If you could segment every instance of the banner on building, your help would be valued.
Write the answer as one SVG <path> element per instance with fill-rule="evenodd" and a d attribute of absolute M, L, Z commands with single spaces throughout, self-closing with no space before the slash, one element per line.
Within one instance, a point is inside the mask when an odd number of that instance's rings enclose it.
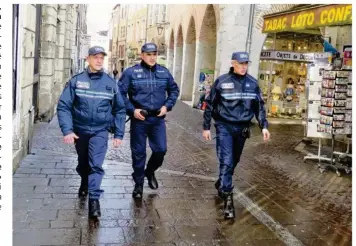
<path fill-rule="evenodd" d="M 287 13 L 280 13 L 265 16 L 262 31 L 264 33 L 273 33 L 289 31 L 295 31 L 307 29 L 314 29 L 319 27 L 328 26 L 343 25 L 352 24 L 352 4 L 335 4 L 331 5 L 314 6 L 304 10 Z"/>

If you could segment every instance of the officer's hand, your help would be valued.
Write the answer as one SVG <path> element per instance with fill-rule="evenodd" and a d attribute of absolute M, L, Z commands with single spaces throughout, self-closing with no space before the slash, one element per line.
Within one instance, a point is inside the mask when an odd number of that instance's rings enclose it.
<path fill-rule="evenodd" d="M 164 116 L 167 112 L 167 107 L 166 106 L 162 106 L 160 110 L 160 115 L 159 113 L 158 117 Z"/>
<path fill-rule="evenodd" d="M 270 133 L 267 129 L 263 129 L 262 132 L 264 140 L 264 141 L 268 141 L 270 138 Z"/>
<path fill-rule="evenodd" d="M 113 145 L 115 148 L 120 146 L 122 144 L 122 140 L 120 139 L 114 139 L 113 141 Z"/>
<path fill-rule="evenodd" d="M 203 136 L 205 140 L 211 140 L 211 134 L 210 130 L 203 130 Z"/>
<path fill-rule="evenodd" d="M 69 144 L 73 144 L 75 140 L 79 138 L 75 133 L 71 133 L 65 136 L 64 137 L 64 143 Z"/>
<path fill-rule="evenodd" d="M 141 115 L 140 111 L 142 110 L 140 109 L 135 109 L 134 112 L 134 116 L 135 118 L 143 121 L 144 119 L 145 121 L 145 117 Z"/>

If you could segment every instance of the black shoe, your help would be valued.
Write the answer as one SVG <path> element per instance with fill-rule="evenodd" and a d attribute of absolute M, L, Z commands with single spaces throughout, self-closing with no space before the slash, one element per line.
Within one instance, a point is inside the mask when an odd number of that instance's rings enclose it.
<path fill-rule="evenodd" d="M 145 175 L 147 178 L 149 187 L 152 189 L 157 189 L 158 187 L 158 183 L 156 178 L 154 172 L 147 172 L 147 170 L 145 171 Z"/>
<path fill-rule="evenodd" d="M 143 195 L 143 184 L 139 185 L 141 184 L 135 184 L 135 187 L 133 191 L 132 196 L 133 198 L 137 198 L 139 195 L 141 199 Z"/>
<path fill-rule="evenodd" d="M 218 193 L 218 197 L 222 199 L 224 199 L 223 193 L 220 191 L 220 183 L 221 185 L 220 180 L 219 178 L 215 183 L 215 185 L 214 183 L 216 190 L 217 188 Z"/>
<path fill-rule="evenodd" d="M 234 219 L 235 217 L 235 212 L 233 200 L 233 195 L 232 193 L 228 194 L 224 193 L 224 218 L 227 219 Z"/>
<path fill-rule="evenodd" d="M 89 199 L 89 217 L 92 218 L 96 218 L 101 217 L 100 204 L 98 199 Z"/>
<path fill-rule="evenodd" d="M 80 189 L 79 187 L 78 196 L 81 198 L 85 198 L 88 194 L 88 182 L 84 181 L 83 180 L 82 178 Z"/>

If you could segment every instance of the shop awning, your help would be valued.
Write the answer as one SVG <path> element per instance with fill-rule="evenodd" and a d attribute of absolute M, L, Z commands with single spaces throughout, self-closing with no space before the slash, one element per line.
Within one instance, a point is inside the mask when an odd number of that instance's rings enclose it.
<path fill-rule="evenodd" d="M 297 8 L 291 10 L 268 15 L 263 16 L 264 22 L 262 30 L 263 33 L 273 33 L 289 31 L 294 31 L 296 32 L 307 29 L 314 29 L 319 27 L 341 25 L 348 25 L 352 24 L 352 4 L 334 4 L 330 5 L 308 5 Z"/>

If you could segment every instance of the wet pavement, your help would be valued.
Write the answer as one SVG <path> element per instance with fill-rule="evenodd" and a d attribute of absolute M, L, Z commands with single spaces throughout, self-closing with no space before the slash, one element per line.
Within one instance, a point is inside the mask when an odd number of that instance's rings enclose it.
<path fill-rule="evenodd" d="M 258 129 L 253 127 L 252 137 L 246 142 L 245 149 L 235 175 L 235 203 L 237 219 L 233 222 L 222 220 L 222 203 L 217 197 L 212 183 L 217 173 L 217 166 L 214 141 L 206 142 L 201 137 L 202 113 L 178 101 L 176 106 L 167 118 L 168 140 L 168 152 L 162 169 L 157 174 L 160 186 L 156 192 L 145 186 L 144 197 L 142 203 L 132 200 L 131 193 L 133 188 L 128 132 L 125 137 L 123 146 L 118 149 L 109 148 L 105 165 L 106 174 L 103 184 L 105 192 L 102 199 L 102 216 L 99 226 L 89 222 L 87 218 L 87 204 L 79 201 L 76 196 L 80 181 L 75 172 L 76 158 L 73 146 L 63 145 L 56 118 L 50 124 L 44 123 L 37 124 L 33 145 L 33 154 L 26 157 L 14 175 L 14 219 L 14 245 L 208 245 L 351 245 L 351 175 L 338 176 L 331 172 L 320 174 L 314 161 L 303 162 L 304 153 L 296 151 L 303 136 L 303 126 L 283 126 L 271 125 L 272 141 L 264 143 Z M 291 238 L 297 240 L 300 244 L 287 241 Z"/>

